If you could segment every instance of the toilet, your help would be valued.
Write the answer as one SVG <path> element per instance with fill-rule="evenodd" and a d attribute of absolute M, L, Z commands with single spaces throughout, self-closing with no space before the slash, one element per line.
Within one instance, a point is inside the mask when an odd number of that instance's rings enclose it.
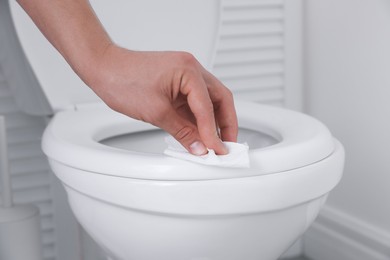
<path fill-rule="evenodd" d="M 329 193 L 342 178 L 344 159 L 344 148 L 321 122 L 302 113 L 261 104 L 237 100 L 236 107 L 239 123 L 239 142 L 247 142 L 249 146 L 250 167 L 240 169 L 202 165 L 169 157 L 163 154 L 166 133 L 149 124 L 129 118 L 110 109 L 101 101 L 79 80 L 34 27 L 17 4 L 10 2 L 16 28 L 25 53 L 55 113 L 43 134 L 42 147 L 53 171 L 65 187 L 71 208 L 79 223 L 105 252 L 109 260 L 276 260 L 304 233 L 317 216 Z M 167 0 L 163 5 L 158 1 L 119 1 L 115 3 L 95 0 L 91 2 L 110 34 L 126 47 L 134 49 L 164 49 L 169 48 L 190 51 L 207 67 L 212 67 L 215 35 L 218 31 L 219 2 L 206 0 L 190 2 L 185 5 L 179 0 Z M 188 7 L 194 12 L 206 10 L 201 20 L 187 19 L 181 23 L 176 23 L 166 18 L 175 7 L 174 14 L 182 15 Z M 169 39 L 163 38 L 160 45 L 153 36 L 130 26 L 144 20 L 145 26 L 156 27 L 158 32 L 170 35 Z M 161 22 L 151 24 L 150 16 L 143 17 L 138 10 L 149 10 L 151 2 L 158 4 L 159 12 L 153 13 Z M 121 10 L 128 10 L 129 28 L 123 28 L 121 19 L 110 19 Z M 176 32 L 190 29 L 193 35 L 186 39 Z M 206 39 L 199 44 L 192 37 Z"/>

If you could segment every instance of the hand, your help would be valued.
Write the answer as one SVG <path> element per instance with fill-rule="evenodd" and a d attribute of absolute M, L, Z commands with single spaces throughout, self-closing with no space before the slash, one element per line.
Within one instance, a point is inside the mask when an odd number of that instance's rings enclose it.
<path fill-rule="evenodd" d="M 68 0 L 65 5 L 63 1 L 37 0 L 17 0 L 26 11 L 46 37 L 61 54 L 83 81 L 100 96 L 102 100 L 113 109 L 130 117 L 148 122 L 165 130 L 177 139 L 188 150 L 195 155 L 199 155 L 207 153 L 206 147 L 214 149 L 217 154 L 225 154 L 228 152 L 220 140 L 236 142 L 237 132 L 237 121 L 231 92 L 212 75 L 204 69 L 192 55 L 184 52 L 140 52 L 130 51 L 119 47 L 114 44 L 96 16 L 87 0 Z"/>
<path fill-rule="evenodd" d="M 192 154 L 199 155 L 207 153 L 206 147 L 215 150 L 217 154 L 226 154 L 227 150 L 220 140 L 236 142 L 237 138 L 237 120 L 232 95 L 228 89 L 210 73 L 204 69 L 201 65 L 191 54 L 184 52 L 135 52 L 110 44 L 99 59 L 93 72 L 82 77 L 104 102 L 114 110 L 129 116 L 152 124 L 165 130 L 174 137 Z"/>

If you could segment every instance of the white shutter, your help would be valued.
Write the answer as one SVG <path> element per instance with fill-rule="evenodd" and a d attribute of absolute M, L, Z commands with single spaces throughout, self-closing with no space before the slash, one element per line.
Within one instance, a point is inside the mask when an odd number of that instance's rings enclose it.
<path fill-rule="evenodd" d="M 300 45 L 295 49 L 287 48 L 286 43 L 291 44 L 292 40 L 287 38 L 286 27 L 292 28 L 290 24 L 299 22 L 300 16 L 297 8 L 290 8 L 287 4 L 287 0 L 221 0 L 221 17 L 220 26 L 213 69 L 213 73 L 227 86 L 232 90 L 236 97 L 257 102 L 281 106 L 292 103 L 286 100 L 289 95 L 285 87 L 294 88 L 296 98 L 301 94 L 300 75 L 295 75 L 293 83 L 287 75 L 287 64 L 286 60 L 287 52 L 296 52 Z M 288 37 L 293 37 L 296 41 L 300 41 L 299 26 L 294 26 L 297 30 L 296 35 L 290 33 Z M 293 63 L 297 66 L 301 66 L 300 54 L 295 53 Z M 290 0 L 295 6 L 299 4 L 299 1 Z M 291 11 L 296 12 L 291 15 Z"/>
<path fill-rule="evenodd" d="M 39 207 L 41 216 L 41 224 L 42 244 L 44 257 L 43 260 L 56 260 L 55 245 L 56 240 L 53 213 L 53 204 L 50 187 L 50 171 L 47 161 L 40 148 L 41 137 L 46 124 L 42 117 L 29 116 L 25 114 L 18 109 L 14 100 L 5 81 L 2 80 L 2 76 L 0 73 L 0 114 L 6 116 L 9 158 L 9 162 L 14 200 L 15 204 L 34 204 Z"/>

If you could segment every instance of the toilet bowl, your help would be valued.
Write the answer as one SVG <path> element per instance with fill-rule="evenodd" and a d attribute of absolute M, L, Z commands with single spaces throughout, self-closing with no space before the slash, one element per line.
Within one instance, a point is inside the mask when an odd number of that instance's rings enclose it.
<path fill-rule="evenodd" d="M 108 108 L 80 81 L 37 31 L 26 16 L 14 2 L 10 2 L 13 17 L 18 34 L 27 57 L 55 113 L 44 133 L 42 140 L 42 147 L 55 174 L 64 185 L 73 212 L 80 224 L 104 250 L 110 260 L 275 260 L 301 236 L 314 220 L 329 193 L 337 184 L 342 176 L 344 153 L 342 146 L 322 123 L 312 117 L 290 110 L 236 100 L 236 106 L 239 123 L 239 141 L 249 143 L 250 168 L 236 169 L 201 165 L 163 155 L 165 133 L 149 124 L 131 119 Z M 123 46 L 133 49 L 149 48 L 180 49 L 190 51 L 206 66 L 212 66 L 219 16 L 214 13 L 221 10 L 216 1 L 202 0 L 184 4 L 180 0 L 154 1 L 159 7 L 144 19 L 146 26 L 159 27 L 154 31 L 169 35 L 161 41 L 150 38 L 151 34 L 130 27 L 143 19 L 132 5 L 148 10 L 151 1 L 118 1 L 113 4 L 97 0 L 92 1 L 106 28 Z M 180 23 L 171 22 L 178 15 L 189 15 L 198 11 L 202 14 L 201 19 L 182 19 Z M 121 10 L 128 10 L 133 14 L 124 16 L 124 21 L 118 18 Z M 112 32 L 118 22 L 126 27 Z M 182 37 L 178 32 L 192 32 L 188 37 Z M 150 17 L 157 19 L 159 23 L 151 23 Z M 129 29 L 131 36 L 126 38 L 125 30 Z"/>
<path fill-rule="evenodd" d="M 236 169 L 201 165 L 168 157 L 163 154 L 165 133 L 148 124 L 128 118 L 111 110 L 102 104 L 85 106 L 81 109 L 63 111 L 56 114 L 45 131 L 43 138 L 43 150 L 48 157 L 52 169 L 65 186 L 71 207 L 79 222 L 112 259 L 129 260 L 134 259 L 141 260 L 166 259 L 172 260 L 195 259 L 226 260 L 275 260 L 297 239 L 301 236 L 317 215 L 328 194 L 341 179 L 344 158 L 343 149 L 339 142 L 333 138 L 325 126 L 313 118 L 293 111 L 247 102 L 237 102 L 236 106 L 240 125 L 240 140 L 248 142 L 251 167 L 247 169 Z"/>

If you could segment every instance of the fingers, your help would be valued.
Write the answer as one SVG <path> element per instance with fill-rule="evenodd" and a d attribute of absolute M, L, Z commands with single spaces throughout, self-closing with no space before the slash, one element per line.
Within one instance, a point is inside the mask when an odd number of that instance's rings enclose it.
<path fill-rule="evenodd" d="M 186 148 L 191 154 L 198 155 L 203 155 L 208 152 L 199 135 L 196 125 L 182 116 L 178 114 L 176 110 L 173 107 L 167 111 L 165 117 L 170 120 L 163 120 L 160 125 L 161 129 L 162 128 L 170 134 Z"/>
<path fill-rule="evenodd" d="M 208 84 L 208 90 L 210 98 L 214 105 L 215 119 L 218 125 L 220 130 L 221 138 L 224 141 L 237 142 L 238 127 L 238 123 L 234 103 L 233 96 L 230 90 L 226 88 L 223 84 L 210 73 L 205 70 L 204 76 Z"/>
<path fill-rule="evenodd" d="M 206 147 L 213 149 L 216 153 L 222 155 L 228 153 L 227 149 L 224 145 L 219 137 L 215 120 L 214 111 L 214 107 L 209 95 L 206 84 L 203 80 L 202 75 L 185 74 L 182 79 L 180 88 L 182 93 L 187 96 L 187 101 L 190 108 L 196 119 L 198 132 L 201 139 L 204 143 Z"/>

